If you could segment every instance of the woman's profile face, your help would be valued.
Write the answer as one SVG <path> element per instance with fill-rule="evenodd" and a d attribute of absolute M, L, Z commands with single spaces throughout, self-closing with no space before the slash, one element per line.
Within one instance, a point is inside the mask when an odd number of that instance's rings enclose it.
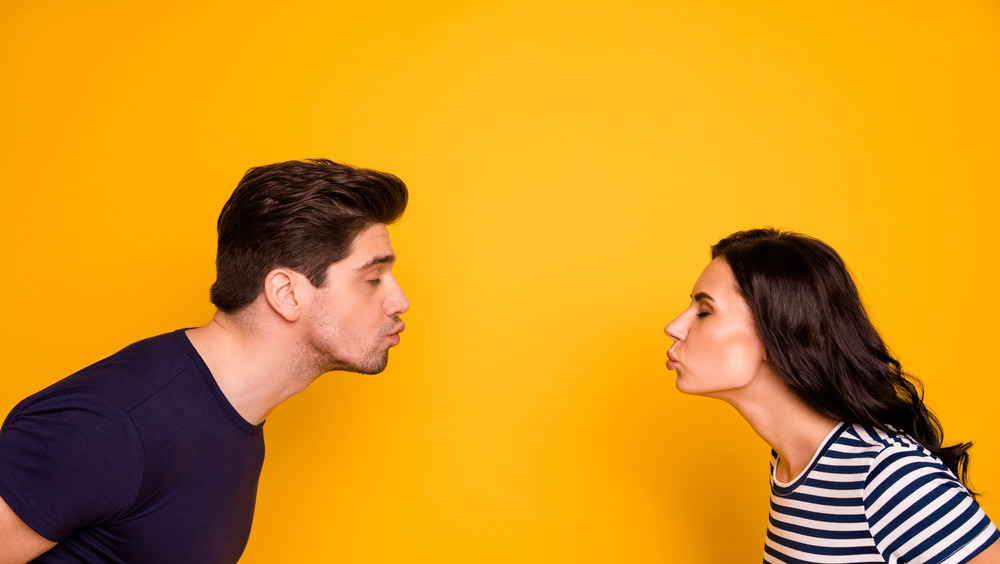
<path fill-rule="evenodd" d="M 741 389 L 751 383 L 762 370 L 771 371 L 765 360 L 764 348 L 757 334 L 748 304 L 738 291 L 736 281 L 728 263 L 721 257 L 710 262 L 694 285 L 690 305 L 665 327 L 665 333 L 675 341 L 668 351 L 667 368 L 677 373 L 676 385 L 680 392 L 726 398 L 729 392 Z"/>

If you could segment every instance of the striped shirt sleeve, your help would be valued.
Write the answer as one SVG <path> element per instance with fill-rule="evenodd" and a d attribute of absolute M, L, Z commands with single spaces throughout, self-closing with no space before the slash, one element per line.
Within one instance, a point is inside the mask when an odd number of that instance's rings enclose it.
<path fill-rule="evenodd" d="M 964 564 L 998 538 L 997 528 L 960 482 L 939 460 L 918 448 L 900 445 L 886 447 L 874 460 L 863 490 L 865 513 L 878 550 L 888 564 Z"/>

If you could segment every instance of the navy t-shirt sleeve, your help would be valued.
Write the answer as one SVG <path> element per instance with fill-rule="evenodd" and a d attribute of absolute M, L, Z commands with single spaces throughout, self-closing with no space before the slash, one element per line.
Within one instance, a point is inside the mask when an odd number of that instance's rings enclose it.
<path fill-rule="evenodd" d="M 143 452 L 140 437 L 126 411 L 91 396 L 75 394 L 40 400 L 15 408 L 0 431 L 0 496 L 31 529 L 51 541 L 60 542 L 80 528 L 92 523 L 109 521 L 122 514 L 136 500 L 143 476 Z"/>

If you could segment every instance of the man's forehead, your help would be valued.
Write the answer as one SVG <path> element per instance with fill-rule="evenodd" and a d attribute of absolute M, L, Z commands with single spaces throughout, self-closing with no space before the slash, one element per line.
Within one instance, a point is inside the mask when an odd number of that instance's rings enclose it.
<path fill-rule="evenodd" d="M 362 270 L 377 264 L 390 264 L 396 259 L 387 227 L 383 224 L 373 224 L 357 235 L 352 243 L 351 251 L 347 257 L 341 261 L 349 268 L 357 270 Z"/>
<path fill-rule="evenodd" d="M 376 241 L 382 239 L 388 241 L 390 237 L 388 229 L 386 225 L 381 223 L 375 223 L 368 226 L 356 235 L 354 241 L 355 244 L 367 241 Z"/>

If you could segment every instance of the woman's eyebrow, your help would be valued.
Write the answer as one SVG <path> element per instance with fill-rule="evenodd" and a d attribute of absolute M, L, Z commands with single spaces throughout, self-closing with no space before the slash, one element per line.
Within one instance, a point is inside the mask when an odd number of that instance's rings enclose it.
<path fill-rule="evenodd" d="M 698 301 L 708 300 L 714 303 L 715 300 L 708 294 L 704 292 L 698 292 L 692 296 L 693 300 Z"/>

